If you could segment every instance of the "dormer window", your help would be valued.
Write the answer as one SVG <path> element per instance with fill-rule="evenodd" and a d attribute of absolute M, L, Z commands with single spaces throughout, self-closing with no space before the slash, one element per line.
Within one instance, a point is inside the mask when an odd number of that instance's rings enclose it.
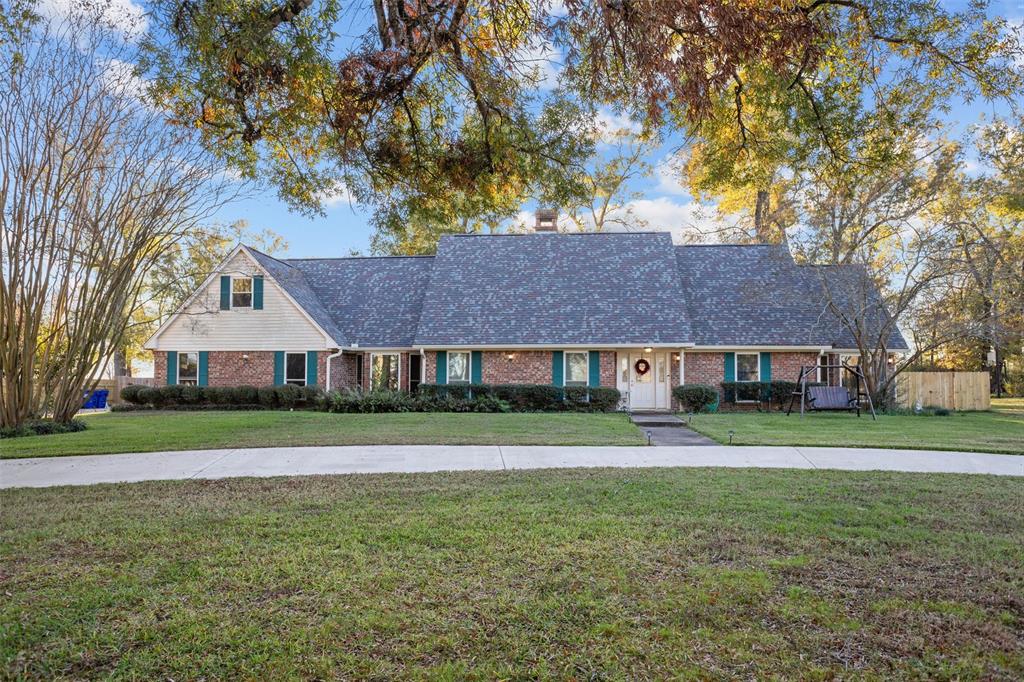
<path fill-rule="evenodd" d="M 251 277 L 232 277 L 231 282 L 231 308 L 251 308 L 253 299 L 253 281 Z"/>

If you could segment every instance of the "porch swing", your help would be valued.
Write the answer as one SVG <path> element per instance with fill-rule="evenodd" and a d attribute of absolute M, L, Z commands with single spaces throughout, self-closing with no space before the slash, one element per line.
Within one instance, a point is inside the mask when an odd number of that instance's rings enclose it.
<path fill-rule="evenodd" d="M 865 377 L 859 367 L 842 362 L 837 364 L 801 366 L 798 381 L 798 389 L 792 393 L 790 403 L 786 413 L 788 417 L 792 412 L 798 396 L 800 400 L 800 412 L 801 416 L 807 411 L 843 411 L 856 412 L 858 419 L 861 415 L 861 401 L 866 400 L 873 421 L 877 419 L 870 394 L 862 389 L 866 382 Z M 845 370 L 853 377 L 854 385 L 852 393 L 845 386 L 808 386 L 807 378 L 812 372 L 816 374 L 819 368 L 828 370 L 835 369 Z"/>

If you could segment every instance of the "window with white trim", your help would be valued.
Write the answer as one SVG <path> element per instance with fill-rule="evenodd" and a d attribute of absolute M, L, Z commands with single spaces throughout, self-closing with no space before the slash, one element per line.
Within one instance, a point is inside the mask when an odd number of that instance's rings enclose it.
<path fill-rule="evenodd" d="M 198 352 L 178 352 L 177 370 L 178 374 L 176 383 L 194 385 L 198 384 Z"/>
<path fill-rule="evenodd" d="M 586 386 L 588 377 L 588 352 L 568 351 L 564 353 L 564 374 L 566 386 Z"/>
<path fill-rule="evenodd" d="M 253 296 L 253 279 L 250 277 L 231 277 L 231 308 L 251 308 Z"/>
<path fill-rule="evenodd" d="M 737 382 L 756 382 L 760 380 L 759 353 L 736 353 L 735 357 L 736 367 L 735 376 Z"/>
<path fill-rule="evenodd" d="M 306 353 L 302 352 L 287 352 L 285 355 L 285 383 L 293 385 L 302 386 L 306 386 Z"/>
<path fill-rule="evenodd" d="M 400 354 L 371 354 L 371 390 L 398 390 L 400 385 Z"/>
<path fill-rule="evenodd" d="M 447 379 L 448 383 L 470 383 L 470 352 L 457 351 L 447 353 Z"/>

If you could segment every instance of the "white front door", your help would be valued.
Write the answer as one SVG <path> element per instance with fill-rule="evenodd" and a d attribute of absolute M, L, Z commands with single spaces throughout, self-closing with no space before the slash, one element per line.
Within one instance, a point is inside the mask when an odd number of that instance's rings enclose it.
<path fill-rule="evenodd" d="M 630 353 L 630 385 L 629 389 L 631 409 L 654 409 L 656 405 L 655 361 L 652 353 L 635 351 Z"/>

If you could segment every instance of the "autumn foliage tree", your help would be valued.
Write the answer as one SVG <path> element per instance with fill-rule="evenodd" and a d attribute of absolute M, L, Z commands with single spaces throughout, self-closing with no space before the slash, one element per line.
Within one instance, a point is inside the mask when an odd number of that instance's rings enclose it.
<path fill-rule="evenodd" d="M 338 0 L 156 0 L 150 64 L 163 99 L 181 124 L 200 127 L 209 145 L 249 177 L 267 179 L 295 206 L 316 211 L 321 188 L 343 183 L 360 203 L 373 207 L 379 221 L 392 226 L 445 213 L 438 200 L 451 195 L 461 220 L 510 214 L 554 177 L 570 178 L 591 151 L 591 123 L 597 106 L 612 105 L 653 130 L 678 129 L 708 141 L 708 154 L 728 165 L 714 171 L 720 181 L 751 186 L 761 207 L 780 166 L 823 149 L 836 156 L 860 120 L 850 118 L 849 103 L 868 101 L 879 113 L 900 102 L 901 86 L 923 85 L 905 90 L 926 111 L 941 105 L 951 91 L 966 96 L 1009 97 L 1022 85 L 1018 69 L 1011 68 L 1021 47 L 1004 22 L 988 20 L 983 2 L 950 13 L 937 3 L 906 3 L 895 0 L 759 0 L 751 3 L 710 0 L 569 0 L 557 8 L 548 0 L 372 0 L 368 4 Z M 538 61 L 555 60 L 562 69 L 554 87 L 541 76 Z M 867 95 L 878 84 L 878 97 Z"/>

